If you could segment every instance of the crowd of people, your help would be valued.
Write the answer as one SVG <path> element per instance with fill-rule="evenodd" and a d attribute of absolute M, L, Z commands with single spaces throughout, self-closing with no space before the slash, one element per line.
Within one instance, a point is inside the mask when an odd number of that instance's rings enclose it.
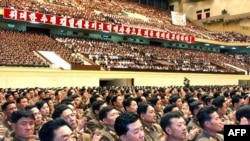
<path fill-rule="evenodd" d="M 86 55 L 97 64 L 102 66 L 108 70 L 112 70 L 113 68 L 128 69 L 138 69 L 143 70 L 147 69 L 152 70 L 162 70 L 185 71 L 192 71 L 215 72 L 236 72 L 237 70 L 227 66 L 226 64 L 230 64 L 236 67 L 247 70 L 250 68 L 249 63 L 245 62 L 245 60 L 232 56 L 220 53 L 200 51 L 196 50 L 170 48 L 158 46 L 127 43 L 120 43 L 120 44 L 109 41 L 101 40 L 86 39 L 82 38 L 62 37 L 56 37 L 56 40 L 62 43 L 67 47 L 75 52 L 81 53 Z"/>
<path fill-rule="evenodd" d="M 239 55 L 225 54 L 213 52 L 207 52 L 198 50 L 184 49 L 179 49 L 168 47 L 164 47 L 152 45 L 145 45 L 129 43 L 116 43 L 111 41 L 96 39 L 74 37 L 54 36 L 52 38 L 44 34 L 5 30 L 0 30 L 0 34 L 3 38 L 0 42 L 0 47 L 2 51 L 0 57 L 0 65 L 5 66 L 17 66 L 40 67 L 48 67 L 52 64 L 50 61 L 38 54 L 38 51 L 53 51 L 63 59 L 72 64 L 84 65 L 87 58 L 91 60 L 96 64 L 107 70 L 121 69 L 146 70 L 181 71 L 206 72 L 240 72 L 238 70 L 228 66 L 228 64 L 244 70 L 249 70 L 249 54 Z"/>
<path fill-rule="evenodd" d="M 211 32 L 192 23 L 188 21 L 186 26 L 176 26 L 172 24 L 171 16 L 170 11 L 159 9 L 155 9 L 151 7 L 134 3 L 130 1 L 126 0 L 75 0 L 71 1 L 65 0 L 41 0 L 37 1 L 23 0 L 0 0 L 0 6 L 6 7 L 10 7 L 18 9 L 24 9 L 36 12 L 52 14 L 56 15 L 73 17 L 87 20 L 105 22 L 119 24 L 127 25 L 144 28 L 161 30 L 187 35 L 193 35 L 199 38 L 202 38 L 227 42 L 249 42 L 250 38 L 247 36 L 232 32 Z M 130 16 L 134 14 L 137 14 L 137 16 Z"/>
<path fill-rule="evenodd" d="M 11 140 L 34 141 L 32 140 L 49 141 L 60 141 L 64 140 L 73 141 L 154 141 L 181 141 L 185 140 L 196 141 L 201 141 L 205 139 L 216 141 L 224 141 L 224 125 L 250 125 L 250 101 L 250 86 L 192 86 L 184 84 L 186 86 L 171 86 L 167 87 L 139 86 L 131 87 L 127 86 L 95 87 L 66 87 L 42 88 L 38 87 L 32 88 L 0 88 L 0 103 L 1 107 L 0 112 L 0 138 L 4 141 Z"/>
<path fill-rule="evenodd" d="M 49 67 L 51 63 L 52 62 L 50 62 L 39 55 L 35 55 L 39 51 L 53 51 L 61 57 L 70 63 L 75 64 L 80 64 L 84 63 L 84 60 L 80 57 L 74 54 L 68 49 L 66 48 L 58 42 L 56 41 L 44 34 L 34 33 L 30 33 L 18 31 L 0 30 L 0 35 L 2 38 L 0 41 L 1 54 L 0 57 L 0 65 L 9 66 L 17 66 L 38 67 Z"/>

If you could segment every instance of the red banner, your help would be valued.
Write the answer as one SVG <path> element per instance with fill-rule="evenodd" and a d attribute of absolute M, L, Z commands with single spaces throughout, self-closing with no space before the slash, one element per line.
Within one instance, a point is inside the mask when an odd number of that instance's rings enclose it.
<path fill-rule="evenodd" d="M 116 33 L 133 35 L 146 37 L 153 38 L 163 39 L 168 40 L 172 40 L 184 42 L 195 42 L 195 37 L 191 35 L 176 34 L 174 33 L 167 32 L 148 29 L 139 28 L 126 25 L 119 25 L 106 23 L 90 21 L 85 20 L 81 19 L 72 18 L 65 16 L 58 16 L 47 14 L 37 13 L 29 11 L 23 10 L 19 10 L 8 8 L 4 8 L 4 13 L 3 17 L 6 19 L 16 20 L 23 21 L 52 25 L 63 26 L 74 28 L 93 30 L 95 30 L 107 32 L 112 32 Z"/>

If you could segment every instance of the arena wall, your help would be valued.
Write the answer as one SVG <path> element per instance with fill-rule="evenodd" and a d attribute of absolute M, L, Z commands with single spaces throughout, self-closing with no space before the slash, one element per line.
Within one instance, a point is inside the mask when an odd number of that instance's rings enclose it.
<path fill-rule="evenodd" d="M 250 80 L 250 76 L 242 75 L 237 75 L 215 74 L 206 74 L 184 73 L 171 73 L 149 72 L 137 72 L 103 71 L 77 71 L 67 70 L 40 68 L 28 69 L 30 68 L 0 68 L 0 87 L 5 88 L 35 87 L 51 87 L 74 86 L 99 86 L 100 80 L 111 79 L 121 79 L 128 80 L 130 79 L 134 82 L 126 81 L 128 86 L 132 85 L 139 86 L 166 86 L 175 85 L 182 86 L 184 77 L 190 78 L 191 85 L 237 85 L 239 82 L 239 80 Z M 125 84 L 123 80 L 121 85 Z"/>

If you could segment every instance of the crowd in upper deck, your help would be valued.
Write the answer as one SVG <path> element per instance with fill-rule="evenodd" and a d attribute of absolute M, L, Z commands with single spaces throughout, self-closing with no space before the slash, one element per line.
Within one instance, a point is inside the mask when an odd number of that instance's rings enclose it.
<path fill-rule="evenodd" d="M 72 17 L 85 19 L 85 20 L 106 22 L 118 24 L 128 25 L 132 25 L 136 27 L 139 27 L 169 31 L 173 33 L 178 33 L 197 36 L 195 37 L 228 42 L 249 42 L 250 40 L 248 36 L 247 36 L 232 32 L 211 32 L 191 23 L 192 22 L 187 22 L 187 26 L 176 26 L 171 23 L 171 16 L 170 12 L 165 10 L 159 9 L 155 9 L 151 7 L 130 2 L 126 0 L 75 0 L 71 1 L 65 0 L 38 0 L 37 2 L 28 0 L 0 0 L 0 6 L 7 7 L 12 7 L 18 9 L 24 9 L 32 11 Z M 130 16 L 133 14 L 137 14 L 137 16 Z"/>

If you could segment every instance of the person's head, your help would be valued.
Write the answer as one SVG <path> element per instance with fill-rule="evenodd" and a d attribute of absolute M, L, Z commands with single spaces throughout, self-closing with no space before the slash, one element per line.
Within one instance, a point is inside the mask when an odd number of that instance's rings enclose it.
<path fill-rule="evenodd" d="M 76 117 L 76 113 L 72 112 L 74 111 L 67 105 L 65 104 L 62 104 L 58 105 L 55 109 L 55 110 L 52 115 L 53 120 L 54 119 L 58 118 L 62 118 L 66 120 L 70 125 L 73 129 L 76 129 L 77 125 Z"/>
<path fill-rule="evenodd" d="M 17 97 L 16 102 L 18 109 L 24 109 L 28 104 L 28 99 L 26 97 L 22 96 L 18 98 Z"/>
<path fill-rule="evenodd" d="M 197 115 L 197 119 L 200 125 L 203 129 L 203 130 L 213 132 L 219 132 L 223 130 L 223 125 L 221 119 L 220 120 L 219 116 L 216 111 L 217 111 L 216 107 L 214 106 L 206 106 L 202 108 L 198 111 Z"/>
<path fill-rule="evenodd" d="M 161 99 L 158 98 L 154 96 L 150 98 L 149 101 L 153 106 L 156 112 L 160 112 L 162 109 L 162 104 Z"/>
<path fill-rule="evenodd" d="M 37 125 L 41 125 L 42 123 L 42 116 L 39 110 L 36 106 L 37 105 L 27 105 L 29 106 L 25 106 L 27 107 L 24 109 L 29 110 L 33 113 L 35 120 L 35 124 Z"/>
<path fill-rule="evenodd" d="M 217 113 L 221 116 L 225 114 L 226 114 L 227 110 L 226 100 L 224 96 L 219 96 L 214 99 L 212 104 L 217 108 Z"/>
<path fill-rule="evenodd" d="M 198 112 L 202 107 L 204 107 L 203 103 L 202 103 L 198 101 L 195 101 L 191 103 L 190 104 L 189 108 L 191 113 L 192 113 L 193 117 L 197 118 L 196 117 Z"/>
<path fill-rule="evenodd" d="M 16 105 L 14 101 L 8 101 L 4 103 L 1 108 L 2 108 L 2 110 L 9 120 L 11 119 L 11 116 L 13 112 L 17 110 L 17 109 Z"/>
<path fill-rule="evenodd" d="M 96 113 L 94 114 L 99 115 L 99 113 L 102 108 L 107 106 L 106 101 L 102 100 L 98 100 L 98 101 L 93 102 L 92 107 L 93 113 Z"/>
<path fill-rule="evenodd" d="M 168 106 L 167 104 L 163 110 L 164 114 L 172 111 L 180 111 L 178 107 L 174 104 L 168 104 Z"/>
<path fill-rule="evenodd" d="M 130 97 L 129 97 L 123 101 L 123 105 L 125 110 L 129 112 L 132 112 L 137 113 L 138 106 L 137 103 L 134 98 Z"/>
<path fill-rule="evenodd" d="M 103 107 L 100 111 L 99 114 L 99 118 L 104 124 L 112 129 L 113 128 L 114 128 L 115 121 L 118 116 L 119 116 L 119 112 L 114 108 L 116 107 L 110 106 L 105 106 L 107 107 Z"/>
<path fill-rule="evenodd" d="M 49 116 L 50 112 L 49 107 L 46 101 L 42 100 L 41 100 L 37 102 L 36 105 L 37 107 L 40 111 L 43 117 L 45 117 Z"/>
<path fill-rule="evenodd" d="M 130 112 L 125 112 L 122 114 L 116 119 L 114 127 L 117 134 L 120 138 L 123 141 L 144 141 L 144 133 L 143 128 L 138 115 L 134 113 Z"/>
<path fill-rule="evenodd" d="M 172 94 L 169 99 L 169 103 L 171 104 L 175 104 L 179 109 L 182 109 L 182 105 L 183 103 L 181 97 L 180 98 L 179 94 Z"/>
<path fill-rule="evenodd" d="M 72 141 L 74 140 L 72 136 L 73 131 L 70 125 L 65 120 L 61 118 L 56 118 L 58 119 L 52 120 L 44 124 L 41 128 L 39 132 L 39 137 L 40 141 L 62 141 L 66 140 L 68 141 Z"/>
<path fill-rule="evenodd" d="M 180 141 L 184 140 L 187 136 L 187 130 L 186 123 L 183 117 L 180 112 L 176 111 L 172 111 L 172 112 L 165 113 L 161 119 L 160 124 L 163 131 L 167 134 L 169 138 Z"/>
<path fill-rule="evenodd" d="M 114 95 L 116 96 L 112 97 L 111 101 L 113 106 L 117 107 L 118 108 L 123 108 L 123 97 L 119 95 Z"/>
<path fill-rule="evenodd" d="M 12 123 L 12 127 L 15 133 L 15 137 L 20 138 L 18 139 L 23 139 L 27 140 L 34 137 L 35 124 L 35 120 L 34 116 L 32 112 L 27 110 L 22 109 L 20 110 L 14 111 L 11 117 Z"/>
<path fill-rule="evenodd" d="M 7 93 L 5 96 L 5 98 L 7 102 L 12 101 L 14 101 L 14 98 L 12 94 L 11 93 Z"/>
<path fill-rule="evenodd" d="M 239 123 L 242 119 L 242 118 L 246 118 L 249 126 L 250 124 L 250 105 L 246 105 L 239 107 L 236 112 L 236 118 Z"/>
<path fill-rule="evenodd" d="M 232 104 L 234 109 L 237 110 L 240 106 L 244 105 L 244 98 L 240 95 L 236 95 L 232 97 Z"/>
<path fill-rule="evenodd" d="M 138 105 L 138 107 L 137 112 L 139 116 L 143 123 L 144 122 L 151 123 L 155 123 L 156 121 L 156 116 L 155 111 L 153 107 L 154 106 L 152 106 L 148 103 L 142 103 Z"/>

